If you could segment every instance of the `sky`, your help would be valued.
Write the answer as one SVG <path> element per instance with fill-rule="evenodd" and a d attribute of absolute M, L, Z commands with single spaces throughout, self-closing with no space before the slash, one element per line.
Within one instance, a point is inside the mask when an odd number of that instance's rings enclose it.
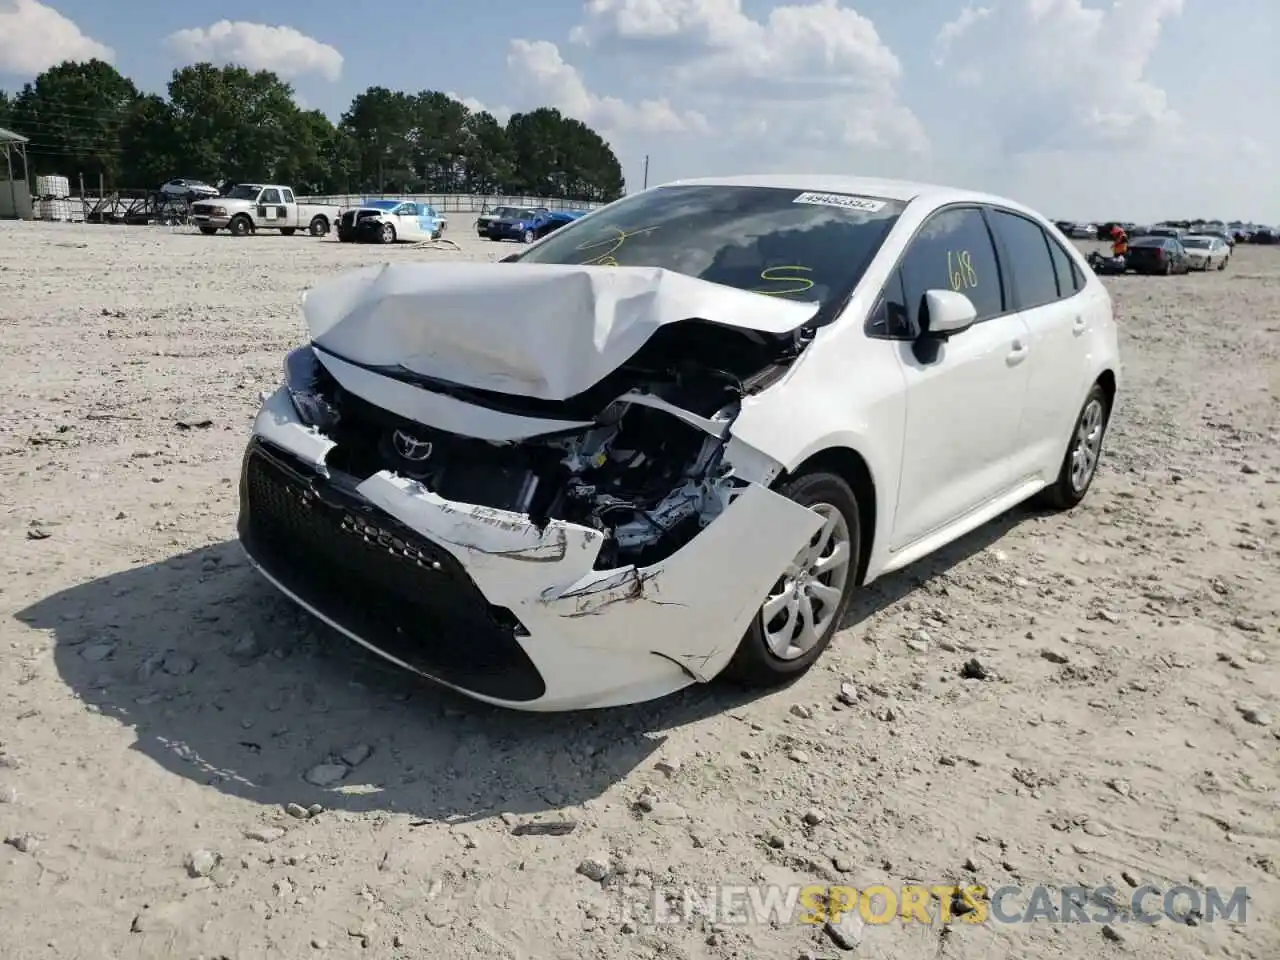
<path fill-rule="evenodd" d="M 1280 222 L 1280 4 L 1273 0 L 787 0 L 557 0 L 448 3 L 441 0 L 221 0 L 216 4 L 179 0 L 0 0 L 0 89 L 15 90 L 44 68 L 66 59 L 105 58 L 145 90 L 162 92 L 173 68 L 201 60 L 275 70 L 294 85 L 300 102 L 337 120 L 355 95 L 373 84 L 406 91 L 441 90 L 503 119 L 511 112 L 552 105 L 592 126 L 610 141 L 632 189 L 650 185 L 687 177 L 756 173 L 836 173 L 918 180 L 989 191 L 1028 204 L 1053 219 L 1137 220 L 1198 217 Z"/>

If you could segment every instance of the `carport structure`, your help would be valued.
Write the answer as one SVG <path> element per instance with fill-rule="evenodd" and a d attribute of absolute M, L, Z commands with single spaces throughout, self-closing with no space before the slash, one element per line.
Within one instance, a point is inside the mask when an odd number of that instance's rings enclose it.
<path fill-rule="evenodd" d="M 14 180 L 14 170 L 13 159 L 15 151 L 21 159 L 25 183 L 28 177 L 27 148 L 30 139 L 0 126 L 0 154 L 3 154 L 5 169 L 7 173 L 8 188 L 10 196 L 10 209 L 16 212 L 18 208 L 16 187 Z"/>

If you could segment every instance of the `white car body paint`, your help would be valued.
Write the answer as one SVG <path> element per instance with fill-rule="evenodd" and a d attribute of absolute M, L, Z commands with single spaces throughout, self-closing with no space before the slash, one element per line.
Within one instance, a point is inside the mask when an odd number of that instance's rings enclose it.
<path fill-rule="evenodd" d="M 1226 262 L 1230 255 L 1230 247 L 1223 241 L 1216 237 L 1196 235 L 1188 235 L 1180 238 L 1193 269 L 1207 270 L 1213 269 Z M 1189 242 L 1203 241 L 1208 246 L 1192 246 Z"/>
<path fill-rule="evenodd" d="M 865 462 L 877 504 L 863 583 L 905 566 L 1009 509 L 1056 479 L 1084 398 L 1103 374 L 1120 383 L 1118 340 L 1109 294 L 1078 252 L 1045 218 L 1009 200 L 947 188 L 850 178 L 797 176 L 720 178 L 692 183 L 757 186 L 909 202 L 837 319 L 824 327 L 778 380 L 747 398 L 727 421 L 669 409 L 673 415 L 725 441 L 724 460 L 747 485 L 677 552 L 653 566 L 593 570 L 604 536 L 590 527 L 554 520 L 539 528 L 525 515 L 443 499 L 413 480 L 380 470 L 355 488 L 366 503 L 439 545 L 461 564 L 490 602 L 513 610 L 530 633 L 519 641 L 545 682 L 545 695 L 531 702 L 502 699 L 439 680 L 479 700 L 518 709 L 546 711 L 608 706 L 650 699 L 714 677 L 728 662 L 770 587 L 822 523 L 819 517 L 768 488 L 779 475 L 828 450 L 853 452 Z M 790 330 L 803 323 L 806 306 L 725 288 L 665 271 L 608 267 L 609 277 L 583 267 L 426 264 L 368 268 L 339 277 L 305 300 L 316 356 L 343 387 L 365 400 L 430 427 L 498 443 L 533 437 L 584 424 L 502 413 L 392 379 L 368 367 L 396 365 L 458 384 L 549 399 L 568 397 L 606 374 L 658 328 L 692 315 L 745 328 Z M 911 242 L 932 215 L 953 205 L 997 208 L 1030 218 L 1066 251 L 1080 285 L 1049 304 L 983 320 L 942 344 L 936 359 L 922 363 L 909 341 L 871 337 L 865 323 Z M 266 400 L 253 435 L 309 464 L 324 464 L 328 440 L 302 423 L 283 389 Z M 324 614 L 264 569 L 275 585 L 344 633 L 410 670 L 414 668 Z M 643 309 L 627 311 L 615 284 L 644 299 Z M 628 400 L 664 409 L 665 400 L 633 393 Z"/>
<path fill-rule="evenodd" d="M 432 240 L 443 234 L 447 228 L 448 218 L 437 211 L 430 204 L 405 201 L 394 207 L 380 206 L 355 206 L 343 211 L 354 211 L 357 217 L 363 213 L 369 213 L 379 224 L 388 223 L 394 228 L 397 242 L 422 242 Z"/>

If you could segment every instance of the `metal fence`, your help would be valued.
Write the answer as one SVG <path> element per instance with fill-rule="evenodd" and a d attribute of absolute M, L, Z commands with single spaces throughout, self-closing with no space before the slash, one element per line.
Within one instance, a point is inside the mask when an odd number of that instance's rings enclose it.
<path fill-rule="evenodd" d="M 498 206 L 529 207 L 545 207 L 552 210 L 591 210 L 604 205 L 604 203 L 524 196 L 507 196 L 456 194 L 387 194 L 368 193 L 356 194 L 317 196 L 298 196 L 299 202 L 344 207 L 355 206 L 366 200 L 399 200 L 430 204 L 442 213 L 480 213 Z"/>

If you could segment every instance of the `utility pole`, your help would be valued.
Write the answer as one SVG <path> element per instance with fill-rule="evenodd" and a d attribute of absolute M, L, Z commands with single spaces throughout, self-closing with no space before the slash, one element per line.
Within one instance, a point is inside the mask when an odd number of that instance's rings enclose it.
<path fill-rule="evenodd" d="M 644 166 L 643 189 L 647 189 L 649 170 L 649 155 L 645 155 L 644 162 Z"/>

